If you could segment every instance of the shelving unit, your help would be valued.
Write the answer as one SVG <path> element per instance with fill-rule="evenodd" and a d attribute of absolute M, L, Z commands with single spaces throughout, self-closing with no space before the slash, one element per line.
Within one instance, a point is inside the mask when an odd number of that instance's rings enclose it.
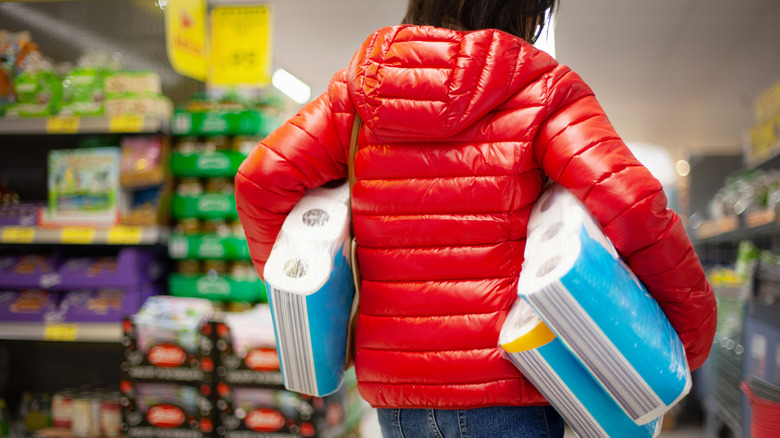
<path fill-rule="evenodd" d="M 121 340 L 122 334 L 121 323 L 53 323 L 31 322 L 0 322 L 0 339 L 17 340 L 72 342 L 98 342 L 117 343 Z"/>
<path fill-rule="evenodd" d="M 57 228 L 46 228 L 27 226 L 0 226 L 0 244 L 46 244 L 111 245 L 148 245 L 165 244 L 169 233 L 169 228 L 161 226 L 123 226 L 119 225 L 105 228 L 89 226 L 72 226 Z"/>
<path fill-rule="evenodd" d="M 100 134 L 113 133 L 117 134 L 128 133 L 167 133 L 169 129 L 169 119 L 149 118 L 137 116 L 127 116 L 110 118 L 98 117 L 74 117 L 52 116 L 44 118 L 0 118 L 0 135 L 15 134 L 30 135 L 53 134 Z"/>

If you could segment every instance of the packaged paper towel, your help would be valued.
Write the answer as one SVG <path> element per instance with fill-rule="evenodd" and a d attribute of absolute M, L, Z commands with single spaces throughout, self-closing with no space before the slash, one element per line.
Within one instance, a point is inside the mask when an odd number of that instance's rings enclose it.
<path fill-rule="evenodd" d="M 531 227 L 525 250 L 525 260 L 518 284 L 518 295 L 527 300 L 547 325 L 628 415 L 638 424 L 644 424 L 657 418 L 687 394 L 691 385 L 690 373 L 681 341 L 657 303 L 626 265 L 618 257 L 614 248 L 577 198 L 560 186 L 552 185 L 546 189 L 537 208 L 532 209 Z"/>
<path fill-rule="evenodd" d="M 643 425 L 636 424 L 603 389 L 569 350 L 542 321 L 525 300 L 518 298 L 509 313 L 500 333 L 499 343 L 506 352 L 505 356 L 516 365 L 563 417 L 567 423 L 578 436 L 591 438 L 628 437 L 656 437 L 660 431 L 661 422 L 660 418 Z"/>
<path fill-rule="evenodd" d="M 264 277 L 267 287 L 284 385 L 289 390 L 316 396 L 322 396 L 335 392 L 343 382 L 349 321 L 353 303 L 354 289 L 348 255 L 350 237 L 348 208 L 345 202 L 307 193 L 289 214 L 284 223 L 264 269 Z"/>

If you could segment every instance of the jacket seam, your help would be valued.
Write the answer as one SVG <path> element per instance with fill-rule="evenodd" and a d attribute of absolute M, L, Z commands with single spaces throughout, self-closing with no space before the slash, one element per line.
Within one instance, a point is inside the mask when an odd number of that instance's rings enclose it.
<path fill-rule="evenodd" d="M 286 156 L 275 149 L 272 148 L 266 144 L 261 142 L 258 145 L 273 153 L 284 160 L 288 164 L 299 174 L 308 180 L 303 172 Z M 243 172 L 239 172 L 242 176 L 253 183 L 257 187 L 263 190 L 268 191 L 268 189 L 263 187 L 256 183 L 246 176 Z M 294 126 L 291 122 L 291 126 Z"/>
<path fill-rule="evenodd" d="M 696 327 L 691 328 L 687 330 L 681 331 L 678 334 L 682 335 L 683 334 L 695 331 L 699 331 L 703 325 L 712 319 L 713 315 L 717 314 L 716 313 L 716 308 L 713 306 L 704 318 L 702 319 L 700 324 Z"/>

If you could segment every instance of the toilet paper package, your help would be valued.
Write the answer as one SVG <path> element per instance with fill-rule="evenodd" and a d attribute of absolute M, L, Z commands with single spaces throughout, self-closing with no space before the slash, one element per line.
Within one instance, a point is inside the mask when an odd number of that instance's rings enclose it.
<path fill-rule="evenodd" d="M 293 209 L 286 219 L 266 264 L 263 275 L 267 288 L 284 386 L 289 390 L 315 396 L 329 395 L 339 389 L 344 375 L 349 320 L 353 305 L 354 289 L 351 271 L 348 260 L 350 235 L 348 206 L 337 198 L 307 193 Z"/>
<path fill-rule="evenodd" d="M 557 337 L 636 424 L 645 424 L 660 416 L 689 392 L 691 385 L 690 372 L 681 340 L 656 302 L 629 268 L 622 262 L 614 248 L 579 200 L 561 186 L 551 185 L 532 211 L 523 267 L 518 282 L 518 294 L 528 302 Z"/>
<path fill-rule="evenodd" d="M 660 417 L 643 425 L 636 424 L 599 385 L 590 373 L 544 323 L 525 300 L 518 298 L 509 313 L 500 333 L 499 343 L 506 352 L 505 355 L 560 413 L 571 428 L 578 436 L 592 438 L 607 437 L 655 437 L 660 433 L 661 425 Z"/>

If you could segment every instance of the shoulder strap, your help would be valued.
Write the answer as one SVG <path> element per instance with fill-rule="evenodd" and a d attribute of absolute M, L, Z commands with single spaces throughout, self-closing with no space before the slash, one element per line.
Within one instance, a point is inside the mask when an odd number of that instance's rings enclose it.
<path fill-rule="evenodd" d="M 350 147 L 348 159 L 348 178 L 350 191 L 350 195 L 356 180 L 355 178 L 354 165 L 354 161 L 356 153 L 357 147 L 357 141 L 362 124 L 362 120 L 356 112 L 351 133 L 350 143 Z"/>

